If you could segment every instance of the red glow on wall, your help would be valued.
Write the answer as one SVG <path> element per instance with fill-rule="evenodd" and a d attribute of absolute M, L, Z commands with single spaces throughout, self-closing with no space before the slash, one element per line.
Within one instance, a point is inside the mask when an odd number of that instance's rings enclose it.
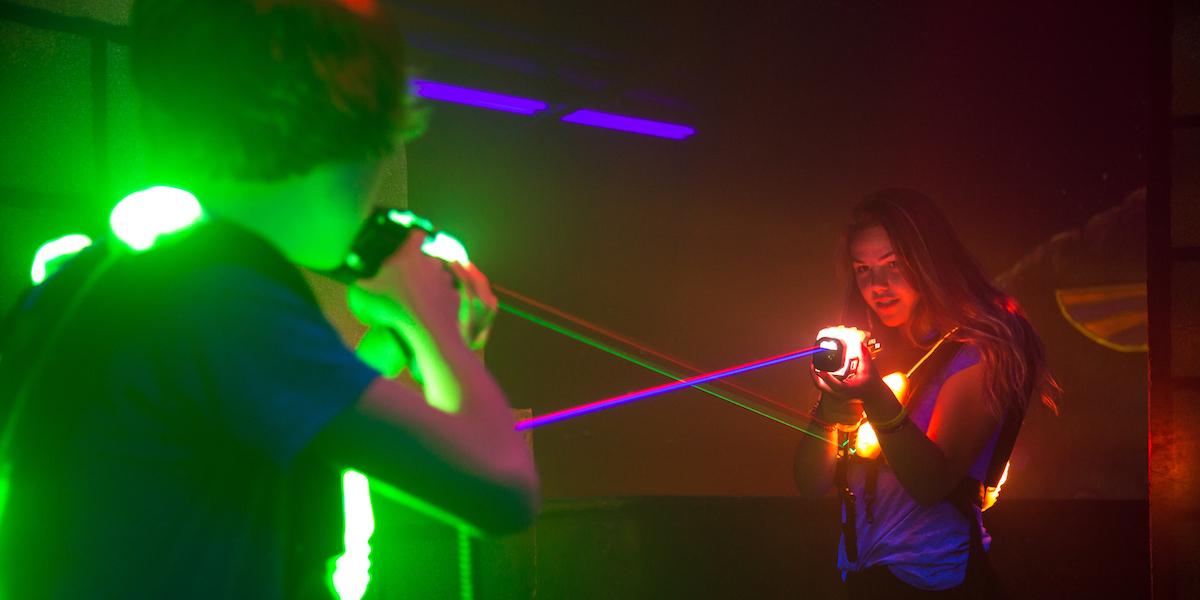
<path fill-rule="evenodd" d="M 350 10 L 358 14 L 366 16 L 370 16 L 375 14 L 377 9 L 377 4 L 376 0 L 338 0 L 338 2 Z"/>

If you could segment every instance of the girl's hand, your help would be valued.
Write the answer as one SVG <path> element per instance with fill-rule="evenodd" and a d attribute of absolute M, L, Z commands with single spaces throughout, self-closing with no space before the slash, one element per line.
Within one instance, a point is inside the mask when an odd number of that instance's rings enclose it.
<path fill-rule="evenodd" d="M 819 389 L 835 395 L 860 400 L 865 392 L 876 389 L 882 381 L 871 359 L 871 350 L 866 343 L 861 343 L 861 353 L 857 356 L 850 358 L 844 375 L 836 376 L 828 372 L 813 369 L 814 380 Z"/>

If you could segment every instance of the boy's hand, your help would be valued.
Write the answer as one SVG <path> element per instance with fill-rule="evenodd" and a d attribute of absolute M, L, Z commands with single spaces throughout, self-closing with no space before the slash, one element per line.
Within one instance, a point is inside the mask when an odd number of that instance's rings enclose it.
<path fill-rule="evenodd" d="M 414 328 L 423 329 L 436 335 L 458 330 L 460 292 L 456 288 L 453 276 L 443 261 L 425 255 L 420 248 L 426 237 L 423 231 L 413 231 L 403 245 L 384 262 L 378 274 L 370 279 L 360 280 L 350 287 L 348 298 L 351 311 L 366 324 L 396 327 L 404 331 Z"/>
<path fill-rule="evenodd" d="M 464 339 L 472 350 L 482 350 L 486 344 L 498 309 L 498 301 L 491 289 L 487 277 L 473 264 L 465 266 L 452 262 L 447 264 L 456 278 L 460 293 L 459 316 L 459 326 Z"/>

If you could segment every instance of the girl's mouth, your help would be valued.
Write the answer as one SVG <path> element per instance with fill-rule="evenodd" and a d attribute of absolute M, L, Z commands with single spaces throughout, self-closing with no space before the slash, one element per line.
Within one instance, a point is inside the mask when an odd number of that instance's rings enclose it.
<path fill-rule="evenodd" d="M 893 308 L 899 303 L 899 298 L 890 298 L 892 299 L 877 300 L 875 303 L 876 307 L 881 310 L 885 310 Z"/>

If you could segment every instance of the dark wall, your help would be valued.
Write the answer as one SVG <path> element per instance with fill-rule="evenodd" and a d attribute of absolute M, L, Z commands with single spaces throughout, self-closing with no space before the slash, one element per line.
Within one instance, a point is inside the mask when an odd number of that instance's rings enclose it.
<path fill-rule="evenodd" d="M 920 188 L 937 199 L 989 273 L 1000 274 L 1059 231 L 1077 228 L 1145 183 L 1147 33 L 1145 13 L 1137 4 L 1109 4 L 1086 11 L 1032 4 L 1001 8 L 842 6 L 742 10 L 726 5 L 682 14 L 652 7 L 643 9 L 624 44 L 649 62 L 634 83 L 665 85 L 689 103 L 682 114 L 700 133 L 685 142 L 662 141 L 450 106 L 438 106 L 430 133 L 410 147 L 411 206 L 467 239 L 477 260 L 495 281 L 711 369 L 803 346 L 838 314 L 832 276 L 833 243 L 851 203 L 869 190 L 896 185 Z M 552 497 L 627 494 L 791 495 L 792 450 L 798 444 L 819 455 L 819 442 L 698 392 L 684 392 L 538 430 L 535 444 L 546 493 Z M 1054 366 L 1067 386 L 1059 420 L 1039 412 L 1019 451 L 1027 483 L 1015 469 L 1009 493 L 1029 497 L 1145 497 L 1145 355 L 1121 355 L 1094 345 L 1063 323 L 1054 309 L 1033 315 L 1047 337 Z M 504 316 L 497 325 L 488 359 L 515 404 L 541 412 L 657 383 L 659 378 L 527 323 Z M 805 408 L 812 400 L 802 365 L 786 365 L 742 378 L 747 384 Z M 1117 273 L 1107 282 L 1102 263 L 1091 260 L 1088 277 L 1048 278 L 1024 293 L 1023 303 L 1043 305 L 1058 287 L 1143 281 L 1142 273 Z M 1126 262 L 1141 265 L 1141 222 L 1130 222 Z M 562 18 L 594 39 L 623 35 L 618 24 L 585 25 Z M 1073 476 L 1069 456 L 1092 457 L 1088 476 Z M 447 68 L 429 73 L 450 79 L 472 75 Z"/>
<path fill-rule="evenodd" d="M 680 143 L 448 105 L 437 105 L 429 133 L 410 147 L 410 206 L 462 237 L 493 280 L 702 366 L 715 368 L 804 346 L 838 314 L 832 280 L 833 243 L 850 204 L 869 190 L 902 184 L 934 195 L 988 271 L 997 275 L 1056 232 L 1079 226 L 1145 182 L 1147 31 L 1144 9 L 1136 2 L 1093 5 L 1084 11 L 1032 3 L 998 8 L 851 6 L 764 8 L 725 5 L 678 12 L 671 6 L 642 6 L 636 14 L 600 6 L 541 6 L 537 26 L 618 48 L 630 56 L 629 87 L 656 89 L 682 100 L 677 109 L 661 107 L 648 116 L 688 122 L 700 133 Z M 120 33 L 105 27 L 58 28 L 4 19 L 1 69 L 6 89 L 0 125 L 3 256 L 0 300 L 9 303 L 27 276 L 28 258 L 41 240 L 74 230 L 73 220 L 94 222 L 138 178 Z M 819 453 L 820 445 L 787 428 L 693 391 L 681 393 L 539 430 L 534 441 L 546 496 L 684 495 L 791 495 L 794 448 Z M 543 412 L 661 382 L 660 378 L 507 315 L 497 323 L 488 359 L 514 404 Z M 1082 435 L 1107 417 L 1099 411 L 1082 420 L 1049 420 L 1032 454 L 1106 454 L 1111 446 L 1144 450 L 1144 366 L 1136 354 L 1116 361 L 1134 391 L 1104 401 L 1120 406 L 1127 429 Z M 523 79 L 506 88 L 504 74 L 416 53 L 427 77 L 522 93 Z M 774 397 L 807 408 L 811 392 L 801 365 L 784 365 L 742 380 Z M 1111 498 L 1144 497 L 1144 473 L 1122 467 L 1090 478 L 1084 495 Z M 1040 485 L 1009 488 L 1017 496 L 1062 498 L 1080 495 L 1083 484 L 1029 461 Z M 1091 366 L 1072 353 L 1059 352 L 1056 369 L 1085 374 Z M 553 100 L 620 110 L 621 102 L 575 95 Z M 1067 389 L 1063 409 L 1095 400 L 1082 388 Z M 1065 328 L 1047 340 L 1055 348 L 1081 343 Z M 1049 312 L 1042 330 L 1058 328 Z"/>

